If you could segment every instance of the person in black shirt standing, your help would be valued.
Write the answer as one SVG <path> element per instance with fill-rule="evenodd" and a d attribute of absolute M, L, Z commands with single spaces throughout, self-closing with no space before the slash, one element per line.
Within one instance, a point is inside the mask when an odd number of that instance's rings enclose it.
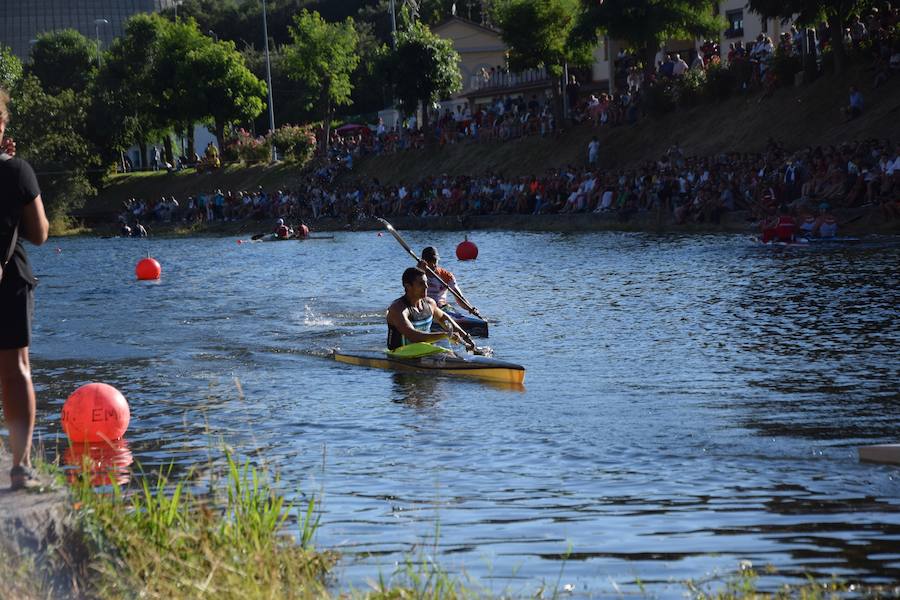
<path fill-rule="evenodd" d="M 0 143 L 3 152 L 0 156 L 0 271 L 0 385 L 2 389 L 2 405 L 9 435 L 13 466 L 10 472 L 10 487 L 14 490 L 34 486 L 37 482 L 31 467 L 30 457 L 32 436 L 35 422 L 36 403 L 30 368 L 29 351 L 34 304 L 33 291 L 37 281 L 33 274 L 22 242 L 23 238 L 38 246 L 47 240 L 49 228 L 35 174 L 29 163 L 13 157 L 7 152 L 14 152 L 14 144 Z M 0 89 L 0 142 L 4 135 L 9 116 L 8 110 L 9 96 Z"/>

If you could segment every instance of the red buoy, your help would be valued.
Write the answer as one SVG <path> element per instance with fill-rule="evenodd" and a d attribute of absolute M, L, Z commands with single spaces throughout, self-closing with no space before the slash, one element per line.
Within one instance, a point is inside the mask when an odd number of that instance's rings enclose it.
<path fill-rule="evenodd" d="M 72 442 L 99 442 L 119 439 L 124 435 L 130 421 L 130 409 L 124 397 L 115 387 L 101 383 L 91 383 L 80 387 L 66 400 L 62 412 L 62 428 Z"/>
<path fill-rule="evenodd" d="M 161 264 L 153 258 L 147 257 L 138 262 L 135 270 L 137 278 L 140 280 L 156 280 L 160 278 L 161 274 Z"/>
<path fill-rule="evenodd" d="M 456 249 L 456 255 L 459 260 L 463 261 L 476 259 L 478 254 L 478 248 L 473 242 L 469 241 L 466 236 L 465 240 L 458 245 Z"/>

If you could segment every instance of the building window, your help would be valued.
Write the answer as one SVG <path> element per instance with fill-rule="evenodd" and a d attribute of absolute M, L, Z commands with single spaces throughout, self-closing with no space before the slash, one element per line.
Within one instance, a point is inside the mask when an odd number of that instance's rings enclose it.
<path fill-rule="evenodd" d="M 726 13 L 726 20 L 728 24 L 728 27 L 725 33 L 725 37 L 731 38 L 743 36 L 743 10 L 733 10 Z"/>

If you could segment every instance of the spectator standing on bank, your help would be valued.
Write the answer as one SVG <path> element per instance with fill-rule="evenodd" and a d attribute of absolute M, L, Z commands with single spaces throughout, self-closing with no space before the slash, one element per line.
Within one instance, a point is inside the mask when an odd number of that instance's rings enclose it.
<path fill-rule="evenodd" d="M 580 85 L 577 81 L 576 77 L 572 75 L 569 82 L 566 86 L 565 92 L 568 105 L 568 114 L 570 119 L 572 119 L 578 105 L 578 100 L 580 92 Z"/>
<path fill-rule="evenodd" d="M 3 407 L 12 455 L 12 468 L 10 472 L 10 487 L 14 490 L 32 487 L 38 483 L 31 466 L 31 443 L 35 421 L 36 403 L 30 368 L 29 351 L 34 304 L 33 290 L 37 282 L 31 270 L 27 254 L 22 243 L 23 238 L 38 246 L 47 240 L 49 228 L 36 177 L 29 164 L 6 153 L 12 149 L 4 143 L 0 161 L 0 233 L 0 262 L 2 269 L 0 276 L 0 379 Z M 0 89 L 0 140 L 2 140 L 9 117 L 8 108 L 9 96 Z"/>
<path fill-rule="evenodd" d="M 591 141 L 588 146 L 588 164 L 595 167 L 598 161 L 599 155 L 600 144 L 597 136 L 593 136 Z"/>
<path fill-rule="evenodd" d="M 849 91 L 849 105 L 845 110 L 848 120 L 850 120 L 858 117 L 862 114 L 863 108 L 863 97 L 860 91 L 854 86 L 850 86 Z"/>

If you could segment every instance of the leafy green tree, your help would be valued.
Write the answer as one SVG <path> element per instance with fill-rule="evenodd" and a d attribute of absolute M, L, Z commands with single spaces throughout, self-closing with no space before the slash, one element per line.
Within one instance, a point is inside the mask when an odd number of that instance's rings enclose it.
<path fill-rule="evenodd" d="M 358 37 L 353 20 L 348 18 L 342 23 L 326 23 L 319 13 L 303 10 L 295 19 L 295 26 L 290 30 L 294 43 L 284 48 L 285 68 L 292 79 L 304 81 L 309 88 L 308 107 L 319 106 L 326 132 L 322 147 L 327 147 L 329 134 L 328 129 L 331 115 L 335 106 L 349 105 L 351 98 L 352 88 L 351 77 L 360 62 L 356 52 Z"/>
<path fill-rule="evenodd" d="M 67 29 L 62 31 L 40 34 L 32 48 L 28 68 L 28 72 L 38 77 L 46 93 L 55 95 L 66 89 L 70 89 L 78 93 L 84 92 L 96 74 L 97 50 L 95 43 L 74 29 Z"/>
<path fill-rule="evenodd" d="M 220 148 L 224 148 L 224 129 L 233 123 L 250 121 L 263 112 L 265 105 L 263 100 L 267 93 L 266 85 L 249 70 L 231 40 L 204 44 L 188 53 L 179 69 L 178 78 L 183 86 L 187 84 L 187 102 L 199 108 L 200 118 L 210 118 Z"/>
<path fill-rule="evenodd" d="M 583 40 L 596 41 L 600 31 L 612 38 L 623 41 L 639 52 L 648 71 L 654 70 L 655 54 L 663 43 L 669 39 L 713 37 L 725 29 L 724 21 L 712 13 L 712 3 L 708 0 L 605 0 L 601 2 L 594 0 L 581 0 L 583 9 L 572 36 L 572 40 Z"/>
<path fill-rule="evenodd" d="M 801 26 L 814 26 L 818 23 L 827 21 L 830 41 L 833 53 L 836 72 L 842 72 L 846 65 L 846 50 L 844 44 L 844 31 L 853 15 L 857 14 L 873 3 L 867 0 L 748 0 L 749 8 L 767 18 L 780 18 L 786 20 L 794 19 Z"/>
<path fill-rule="evenodd" d="M 167 119 L 163 108 L 163 98 L 156 81 L 156 62 L 166 22 L 156 15 L 140 14 L 133 17 L 126 23 L 124 35 L 114 40 L 98 77 L 95 108 L 92 112 L 96 135 L 108 140 L 107 148 L 117 151 L 125 149 L 133 143 L 140 147 L 142 158 L 147 156 L 147 141 L 160 135 L 167 127 Z"/>
<path fill-rule="evenodd" d="M 570 36 L 579 12 L 579 0 L 510 0 L 499 9 L 500 24 L 503 40 L 509 46 L 508 57 L 510 68 L 515 71 L 544 67 L 558 82 L 551 87 L 557 115 L 561 107 L 561 94 L 559 79 L 563 75 L 565 63 L 570 63 L 587 66 L 593 61 L 591 44 L 585 40 L 570 41 Z"/>
<path fill-rule="evenodd" d="M 461 89 L 461 75 L 459 69 L 460 57 L 453 47 L 450 40 L 443 39 L 433 34 L 427 26 L 420 22 L 413 22 L 407 30 L 397 33 L 396 48 L 386 58 L 385 71 L 391 74 L 396 98 L 401 108 L 408 114 L 413 113 L 420 102 L 425 112 L 424 123 L 428 122 L 427 118 L 429 106 Z"/>
<path fill-rule="evenodd" d="M 23 74 L 23 67 L 21 61 L 13 54 L 11 49 L 0 44 L 0 87 L 8 91 L 18 84 Z"/>
<path fill-rule="evenodd" d="M 100 165 L 100 160 L 84 133 L 90 101 L 86 95 L 76 93 L 71 89 L 66 89 L 55 95 L 46 94 L 36 76 L 27 75 L 12 97 L 10 108 L 10 135 L 17 140 L 17 153 L 31 163 L 38 175 L 46 208 L 51 222 L 59 223 L 65 220 L 69 212 L 82 206 L 86 198 L 97 193 L 87 174 Z"/>

